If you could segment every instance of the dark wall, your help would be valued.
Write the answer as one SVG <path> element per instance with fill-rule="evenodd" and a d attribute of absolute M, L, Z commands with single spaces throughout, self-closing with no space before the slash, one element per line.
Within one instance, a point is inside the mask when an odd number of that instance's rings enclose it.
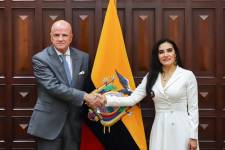
<path fill-rule="evenodd" d="M 225 148 L 225 66 L 223 61 L 225 54 L 225 0 L 118 0 L 118 12 L 124 36 L 130 63 L 136 83 L 140 82 L 142 78 L 149 70 L 149 65 L 151 49 L 155 41 L 163 37 L 168 37 L 175 40 L 181 50 L 181 54 L 185 67 L 192 70 L 198 78 L 199 90 L 200 124 L 199 128 L 200 148 L 206 150 L 221 150 Z M 108 0 L 0 0 L 0 149 L 34 149 L 35 141 L 30 136 L 26 134 L 27 125 L 34 105 L 36 100 L 36 85 L 31 66 L 31 58 L 33 54 L 39 51 L 50 43 L 49 38 L 50 26 L 56 20 L 61 19 L 65 19 L 71 22 L 75 36 L 72 45 L 90 54 L 92 63 L 93 63 L 103 22 Z M 147 138 L 149 135 L 154 115 L 153 103 L 150 98 L 146 98 L 141 105 Z"/>

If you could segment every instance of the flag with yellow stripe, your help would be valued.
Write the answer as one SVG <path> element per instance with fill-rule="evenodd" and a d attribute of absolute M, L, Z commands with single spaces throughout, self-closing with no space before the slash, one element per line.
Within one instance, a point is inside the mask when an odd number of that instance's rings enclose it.
<path fill-rule="evenodd" d="M 129 62 L 127 55 L 123 37 L 118 15 L 117 16 L 116 0 L 109 0 L 109 4 L 107 9 L 103 26 L 95 59 L 91 75 L 91 78 L 95 86 L 95 87 L 99 87 L 103 85 L 103 80 L 110 77 L 115 76 L 115 71 L 117 71 L 130 81 L 129 82 L 131 89 L 135 89 L 135 85 Z M 141 150 L 147 150 L 147 146 L 143 124 L 141 111 L 138 106 L 133 106 L 130 110 L 132 115 L 126 115 L 122 117 L 122 122 L 126 127 L 133 139 L 137 145 Z M 115 83 L 116 87 L 122 88 L 119 82 L 118 78 L 115 78 L 114 85 Z"/>

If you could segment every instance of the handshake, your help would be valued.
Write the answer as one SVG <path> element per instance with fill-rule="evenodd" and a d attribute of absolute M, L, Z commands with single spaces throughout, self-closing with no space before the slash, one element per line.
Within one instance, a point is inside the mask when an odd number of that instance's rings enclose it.
<path fill-rule="evenodd" d="M 90 107 L 95 110 L 98 108 L 102 107 L 103 105 L 104 107 L 107 102 L 106 96 L 100 94 L 96 94 L 96 93 L 94 94 L 85 94 L 84 99 L 85 103 Z"/>

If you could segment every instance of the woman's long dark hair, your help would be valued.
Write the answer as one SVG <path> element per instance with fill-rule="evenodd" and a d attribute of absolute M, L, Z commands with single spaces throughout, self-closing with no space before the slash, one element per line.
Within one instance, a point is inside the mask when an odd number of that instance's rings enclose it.
<path fill-rule="evenodd" d="M 146 92 L 152 96 L 153 98 L 154 96 L 154 91 L 153 93 L 152 88 L 155 83 L 158 76 L 159 72 L 161 73 L 163 72 L 162 67 L 162 65 L 159 60 L 158 55 L 159 46 L 163 43 L 167 42 L 171 44 L 173 47 L 175 51 L 176 55 L 176 64 L 181 67 L 183 67 L 180 56 L 178 47 L 177 46 L 172 40 L 168 39 L 161 39 L 153 46 L 152 53 L 152 58 L 150 67 L 151 67 L 149 72 L 148 75 L 147 79 Z"/>

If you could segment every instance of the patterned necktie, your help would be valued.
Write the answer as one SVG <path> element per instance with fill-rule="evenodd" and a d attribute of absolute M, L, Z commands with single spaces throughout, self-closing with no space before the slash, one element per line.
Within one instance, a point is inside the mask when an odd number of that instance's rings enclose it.
<path fill-rule="evenodd" d="M 69 67 L 68 63 L 66 59 L 66 55 L 60 55 L 60 57 L 62 61 L 62 63 L 64 67 L 68 81 L 70 86 L 71 86 L 72 77 L 71 76 Z"/>

